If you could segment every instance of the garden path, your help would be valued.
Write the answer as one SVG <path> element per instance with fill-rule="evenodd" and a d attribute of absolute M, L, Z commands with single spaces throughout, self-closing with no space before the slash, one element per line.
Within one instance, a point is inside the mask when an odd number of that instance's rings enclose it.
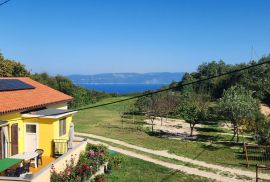
<path fill-rule="evenodd" d="M 76 131 L 75 135 L 79 136 L 88 137 L 94 139 L 103 140 L 101 141 L 109 142 L 136 150 L 154 155 L 167 158 L 176 160 L 189 163 L 211 169 L 221 171 L 218 173 L 229 173 L 233 174 L 234 178 L 236 176 L 246 176 L 254 179 L 255 175 L 255 172 L 248 171 L 237 168 L 230 168 L 218 165 L 206 163 L 207 162 L 192 159 L 180 156 L 174 155 L 176 154 L 171 154 L 166 151 L 154 150 L 134 145 L 118 140 L 105 137 L 91 134 L 83 133 L 77 133 Z M 189 174 L 193 174 L 210 178 L 215 179 L 221 181 L 230 181 L 234 180 L 239 181 L 238 179 L 233 178 L 229 178 L 230 180 L 226 177 L 219 174 L 203 171 L 195 168 L 183 166 L 184 165 L 178 165 L 171 163 L 165 162 L 151 158 L 150 157 L 126 150 L 120 149 L 122 148 L 117 148 L 119 153 L 125 152 L 126 155 L 131 154 L 129 155 L 135 157 L 138 155 L 142 158 L 140 159 L 146 158 L 148 162 L 155 161 L 154 163 L 162 165 L 167 167 L 171 166 L 173 166 L 169 168 L 174 168 Z M 270 175 L 264 174 L 260 176 L 265 179 L 270 179 Z M 110 146 L 112 148 L 116 148 L 111 146 Z M 93 141 L 95 140 L 90 140 Z"/>
<path fill-rule="evenodd" d="M 101 142 L 89 139 L 87 140 L 89 143 L 96 144 L 102 144 L 106 146 L 111 150 L 113 150 L 119 153 L 132 157 L 136 158 L 153 163 L 168 168 L 181 171 L 187 174 L 190 174 L 208 178 L 223 182 L 229 182 L 227 181 L 234 182 L 240 182 L 243 180 L 239 180 L 232 178 L 209 172 L 186 166 L 162 161 L 148 156 L 143 155 L 130 151 L 116 147 L 111 146 L 106 143 Z"/>

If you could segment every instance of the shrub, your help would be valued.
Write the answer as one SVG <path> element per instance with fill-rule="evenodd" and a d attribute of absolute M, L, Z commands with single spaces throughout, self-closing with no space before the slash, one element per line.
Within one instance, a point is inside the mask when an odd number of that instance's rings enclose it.
<path fill-rule="evenodd" d="M 123 157 L 120 155 L 114 155 L 110 157 L 109 160 L 109 166 L 118 168 L 121 167 L 121 164 L 123 160 Z"/>

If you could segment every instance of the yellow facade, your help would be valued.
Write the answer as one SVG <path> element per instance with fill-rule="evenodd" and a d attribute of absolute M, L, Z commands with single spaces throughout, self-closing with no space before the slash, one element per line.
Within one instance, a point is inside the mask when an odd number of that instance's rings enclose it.
<path fill-rule="evenodd" d="M 11 141 L 11 128 L 12 124 L 18 124 L 18 153 L 20 153 L 24 152 L 25 146 L 25 129 L 26 131 L 25 124 L 28 123 L 37 123 L 38 148 L 43 149 L 44 151 L 44 156 L 52 156 L 53 154 L 53 148 L 52 141 L 55 139 L 64 139 L 68 140 L 68 139 L 70 124 L 72 120 L 72 114 L 68 115 L 62 118 L 65 118 L 66 118 L 66 134 L 62 136 L 59 136 L 59 121 L 61 118 L 54 119 L 48 118 L 22 118 L 20 112 L 15 113 L 3 115 L 0 115 L 0 120 L 3 120 L 8 122 L 9 130 L 9 138 Z M 9 152 L 11 155 L 11 146 L 9 146 Z M 60 108 L 63 109 L 63 106 Z"/>

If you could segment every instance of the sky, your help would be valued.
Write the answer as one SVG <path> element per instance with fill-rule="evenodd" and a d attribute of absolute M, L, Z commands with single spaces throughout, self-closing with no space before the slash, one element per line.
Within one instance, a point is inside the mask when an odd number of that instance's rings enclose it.
<path fill-rule="evenodd" d="M 144 73 L 149 72 L 188 72 L 196 70 L 197 66 L 202 63 L 221 59 L 230 64 L 246 62 L 252 59 L 257 59 L 270 53 L 270 15 L 269 10 L 270 0 L 132 0 L 12 0 L 0 7 L 0 51 L 7 58 L 19 61 L 33 72 L 47 72 L 53 75 L 60 74 L 64 75 L 130 72 Z"/>

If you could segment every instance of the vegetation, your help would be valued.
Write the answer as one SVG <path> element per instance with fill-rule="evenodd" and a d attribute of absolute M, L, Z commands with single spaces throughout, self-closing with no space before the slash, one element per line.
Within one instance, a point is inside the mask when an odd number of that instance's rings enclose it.
<path fill-rule="evenodd" d="M 260 144 L 264 144 L 269 145 L 270 143 L 270 116 L 265 116 L 262 114 L 258 113 L 256 116 L 255 125 L 254 129 L 255 137 L 258 143 Z"/>
<path fill-rule="evenodd" d="M 20 63 L 13 60 L 11 60 L 4 58 L 4 57 L 0 52 L 0 77 L 8 77 L 13 76 L 18 77 L 29 76 L 30 74 L 30 72 L 26 69 L 24 65 Z"/>
<path fill-rule="evenodd" d="M 206 117 L 209 105 L 209 100 L 206 96 L 190 93 L 186 93 L 188 94 L 184 94 L 181 98 L 181 101 L 178 106 L 177 111 L 176 110 L 175 114 L 179 115 L 181 119 L 183 119 L 190 124 L 190 130 L 191 128 L 190 135 L 193 136 L 193 132 L 196 124 L 203 123 L 201 122 L 206 121 Z"/>
<path fill-rule="evenodd" d="M 75 99 L 70 103 L 70 107 L 75 108 L 76 108 L 92 103 L 94 103 L 102 98 L 110 96 L 109 94 L 92 90 L 89 90 L 85 88 L 76 85 L 72 83 L 72 81 L 67 78 L 63 76 L 57 75 L 59 76 L 50 76 L 46 73 L 44 73 L 38 74 L 36 73 L 31 75 L 31 78 L 39 82 L 49 86 L 64 93 L 73 97 Z"/>
<path fill-rule="evenodd" d="M 72 83 L 72 81 L 67 78 L 63 76 L 57 75 L 59 76 L 50 76 L 46 73 L 42 73 L 38 74 L 39 73 L 32 74 L 26 69 L 24 65 L 18 62 L 11 60 L 5 59 L 3 55 L 0 52 L 0 77 L 26 77 L 24 76 L 30 77 L 35 80 L 48 86 L 60 91 L 73 97 L 74 99 L 70 104 L 71 107 L 74 108 L 80 107 L 91 103 L 94 103 L 100 99 L 106 97 L 110 96 L 109 94 L 92 90 L 89 90 L 82 87 L 80 87 Z"/>
<path fill-rule="evenodd" d="M 163 136 L 161 132 L 149 132 L 145 126 L 147 126 L 145 120 L 148 116 L 136 114 L 135 116 L 135 122 L 133 122 L 133 116 L 132 114 L 126 117 L 124 121 L 124 129 L 122 126 L 121 116 L 118 112 L 129 106 L 134 104 L 134 100 L 129 101 L 92 109 L 83 110 L 74 115 L 75 131 L 94 134 L 120 140 L 132 144 L 150 149 L 161 150 L 168 150 L 169 153 L 187 157 L 193 159 L 204 161 L 210 163 L 232 167 L 246 168 L 244 157 L 242 150 L 242 145 L 228 142 L 231 138 L 233 133 L 228 129 L 221 127 L 219 121 L 214 120 L 204 122 L 205 127 L 201 128 L 196 128 L 199 133 L 196 139 L 192 141 L 179 138 L 179 140 L 171 139 L 167 138 L 167 136 Z M 124 99 L 128 97 L 117 97 L 115 98 L 107 98 L 90 106 L 114 101 L 120 99 Z M 240 142 L 253 142 L 251 138 L 240 135 L 239 138 Z"/>
<path fill-rule="evenodd" d="M 190 124 L 191 131 L 190 134 L 193 135 L 193 131 L 196 124 L 214 119 L 217 121 L 229 121 L 232 125 L 233 135 L 232 140 L 236 138 L 237 143 L 239 140 L 239 131 L 244 132 L 249 132 L 253 131 L 258 138 L 261 138 L 260 143 L 266 141 L 261 139 L 266 137 L 264 133 L 257 130 L 262 130 L 257 122 L 264 122 L 260 119 L 256 120 L 256 116 L 259 112 L 259 104 L 264 102 L 270 106 L 270 66 L 269 64 L 257 67 L 236 73 L 190 85 L 183 87 L 181 85 L 214 76 L 222 74 L 226 72 L 240 69 L 244 67 L 270 60 L 270 56 L 258 60 L 258 62 L 252 61 L 247 64 L 229 65 L 222 61 L 217 62 L 213 61 L 209 63 L 205 63 L 198 66 L 197 72 L 187 73 L 184 75 L 183 80 L 178 83 L 179 88 L 172 91 L 168 91 L 157 94 L 149 95 L 138 99 L 135 105 L 140 112 L 147 113 L 153 125 L 153 123 L 156 117 L 163 117 L 168 114 L 172 117 L 177 117 L 183 119 Z M 209 107 L 209 102 L 213 105 L 217 105 L 217 107 Z M 170 94 L 171 100 L 165 97 Z M 170 86 L 178 85 L 174 82 Z"/>
<path fill-rule="evenodd" d="M 252 97 L 252 92 L 248 90 L 247 90 L 242 86 L 232 86 L 232 87 L 225 91 L 223 97 L 219 100 L 218 104 L 218 108 L 223 119 L 230 121 L 233 126 L 233 130 L 234 134 L 232 140 L 236 137 L 237 142 L 239 142 L 239 127 L 244 126 L 247 128 L 251 126 L 253 126 L 249 124 L 254 121 L 255 121 L 255 117 L 258 112 L 259 114 L 259 105 L 257 100 Z"/>
<path fill-rule="evenodd" d="M 186 87 L 180 87 L 179 91 L 184 92 L 195 92 L 199 94 L 205 94 L 210 96 L 214 100 L 219 98 L 223 96 L 223 91 L 231 87 L 236 85 L 240 85 L 244 87 L 248 90 L 250 90 L 254 93 L 254 97 L 270 105 L 270 64 L 266 64 L 262 66 L 255 67 L 251 69 L 243 71 L 225 76 L 213 79 L 196 84 L 190 85 Z M 182 81 L 178 83 L 179 86 L 184 83 L 186 83 L 197 80 L 203 79 L 230 71 L 243 68 L 244 67 L 249 66 L 266 61 L 270 61 L 270 56 L 261 58 L 259 61 L 252 61 L 246 64 L 245 63 L 233 65 L 227 64 L 223 61 L 218 61 L 220 62 L 213 61 L 209 63 L 205 63 L 198 66 L 197 72 L 187 73 L 185 74 Z"/>
<path fill-rule="evenodd" d="M 67 161 L 66 166 L 64 170 L 58 173 L 52 165 L 51 176 L 51 182 L 80 182 L 90 178 L 93 175 L 99 170 L 99 167 L 107 162 L 109 158 L 109 152 L 107 148 L 105 146 L 101 145 L 97 145 L 87 144 L 86 149 L 85 151 L 81 153 L 79 157 L 79 161 L 75 164 L 75 159 L 73 158 L 72 157 L 70 161 Z"/>

